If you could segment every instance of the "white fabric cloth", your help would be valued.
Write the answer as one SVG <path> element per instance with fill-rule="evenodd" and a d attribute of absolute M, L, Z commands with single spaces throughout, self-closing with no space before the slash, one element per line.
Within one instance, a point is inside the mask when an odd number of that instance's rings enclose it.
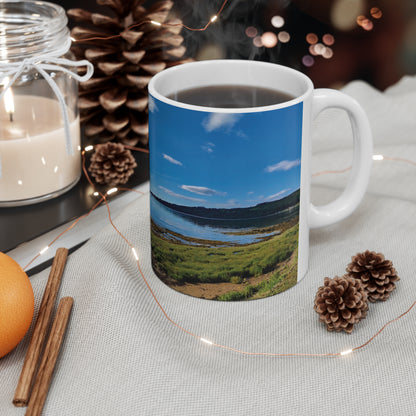
<path fill-rule="evenodd" d="M 103 230 L 69 257 L 59 296 L 74 296 L 75 302 L 68 330 L 57 364 L 43 414 L 56 416 L 101 415 L 344 415 L 414 415 L 416 410 L 416 309 L 390 326 L 366 347 L 348 356 L 332 358 L 283 358 L 243 356 L 207 345 L 183 333 L 167 321 L 155 303 L 138 272 L 130 248 L 110 226 L 103 224 Z M 151 268 L 148 195 L 138 197 L 113 221 L 137 249 L 145 275 L 168 314 L 183 327 L 214 342 L 249 351 L 322 353 L 338 352 L 363 344 L 387 322 L 404 312 L 416 298 L 416 285 L 414 256 L 416 247 L 416 167 L 402 161 L 374 161 L 368 192 L 354 215 L 339 223 L 310 233 L 310 269 L 305 278 L 290 290 L 269 298 L 247 302 L 225 303 L 188 297 L 169 288 L 156 277 Z M 401 278 L 389 301 L 371 304 L 367 319 L 356 325 L 352 334 L 328 333 L 313 310 L 314 297 L 325 276 L 342 275 L 353 254 L 368 249 L 383 253 L 393 262 Z M 374 136 L 376 154 L 416 160 L 416 77 L 407 77 L 383 93 L 358 80 L 350 84 L 343 90 L 360 101 L 369 116 Z M 351 154 L 350 128 L 345 114 L 330 110 L 315 122 L 313 172 L 343 168 L 349 166 Z M 26 411 L 11 404 L 28 343 L 28 336 L 12 353 L 0 360 L 0 414 L 4 416 L 23 415 Z M 324 203 L 334 198 L 345 184 L 348 173 L 320 175 L 314 179 L 312 193 L 314 203 Z M 31 277 L 38 310 L 49 269 Z"/>

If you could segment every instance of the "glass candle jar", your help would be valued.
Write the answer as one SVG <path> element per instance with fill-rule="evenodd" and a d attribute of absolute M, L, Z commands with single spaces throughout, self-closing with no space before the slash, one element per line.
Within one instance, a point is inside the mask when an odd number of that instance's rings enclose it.
<path fill-rule="evenodd" d="M 71 61 L 72 57 L 69 51 L 71 43 L 66 14 L 63 8 L 56 4 L 39 1 L 19 1 L 7 0 L 0 3 L 0 207 L 25 205 L 46 200 L 57 196 L 71 189 L 78 181 L 81 175 L 81 160 L 80 125 L 78 107 L 78 81 L 82 78 L 67 68 L 73 66 L 81 66 Z"/>

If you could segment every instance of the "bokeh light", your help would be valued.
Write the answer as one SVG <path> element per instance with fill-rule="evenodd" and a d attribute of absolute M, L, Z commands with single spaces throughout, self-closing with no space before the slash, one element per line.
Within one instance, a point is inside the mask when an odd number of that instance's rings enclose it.
<path fill-rule="evenodd" d="M 324 44 L 328 46 L 332 46 L 334 44 L 335 40 L 334 36 L 330 34 L 325 34 L 322 38 Z"/>
<path fill-rule="evenodd" d="M 362 28 L 367 31 L 371 31 L 372 30 L 374 26 L 373 22 L 369 21 L 371 20 L 365 19 L 367 20 L 362 23 Z"/>
<path fill-rule="evenodd" d="M 315 49 L 315 45 L 310 45 L 309 48 L 309 53 L 314 56 L 317 56 L 318 54 L 316 50 Z"/>
<path fill-rule="evenodd" d="M 272 48 L 276 46 L 278 42 L 278 38 L 275 33 L 271 32 L 265 32 L 261 37 L 261 44 L 267 48 Z"/>
<path fill-rule="evenodd" d="M 326 49 L 325 45 L 324 45 L 321 43 L 316 43 L 318 44 L 314 45 L 314 49 L 317 55 L 323 55 L 323 53 L 324 53 Z"/>
<path fill-rule="evenodd" d="M 322 54 L 322 55 L 325 59 L 329 59 L 333 57 L 334 53 L 332 49 L 333 48 L 327 47 L 326 47 Z"/>
<path fill-rule="evenodd" d="M 283 17 L 278 15 L 276 15 L 272 17 L 271 22 L 272 26 L 277 27 L 275 28 L 280 28 L 284 26 L 285 22 L 285 21 Z"/>
<path fill-rule="evenodd" d="M 383 14 L 381 10 L 377 7 L 372 7 L 370 11 L 371 16 L 376 19 L 380 19 L 381 18 Z"/>
<path fill-rule="evenodd" d="M 332 23 L 335 28 L 339 30 L 346 31 L 352 30 L 355 26 L 356 22 L 356 17 L 364 12 L 365 8 L 365 0 L 335 0 L 332 5 L 330 12 L 330 18 Z"/>
<path fill-rule="evenodd" d="M 416 16 L 410 22 L 408 26 L 405 31 L 403 42 L 403 64 L 407 72 L 412 73 L 416 73 L 416 41 L 415 43 L 416 35 Z"/>
<path fill-rule="evenodd" d="M 308 33 L 306 37 L 307 42 L 312 45 L 316 44 L 318 41 L 318 36 L 314 33 Z"/>
<path fill-rule="evenodd" d="M 254 38 L 257 34 L 258 32 L 256 28 L 252 26 L 250 26 L 246 28 L 245 31 L 246 36 L 251 37 L 249 38 Z"/>
<path fill-rule="evenodd" d="M 253 42 L 254 46 L 258 47 L 262 47 L 263 45 L 261 36 L 256 36 L 255 38 L 254 36 Z"/>
<path fill-rule="evenodd" d="M 327 46 L 320 42 L 318 42 L 318 43 L 310 45 L 309 48 L 309 54 L 313 56 L 316 56 L 320 55 L 326 59 L 329 59 L 333 57 L 334 53 L 333 49 L 331 47 Z M 334 40 L 332 35 L 330 35 L 329 34 L 330 38 L 325 40 L 330 41 L 327 43 L 334 43 Z M 308 59 L 305 61 L 308 62 Z"/>
<path fill-rule="evenodd" d="M 303 65 L 307 67 L 310 67 L 314 65 L 314 59 L 313 57 L 309 55 L 305 55 L 304 57 L 303 55 L 302 61 Z"/>
<path fill-rule="evenodd" d="M 285 31 L 280 31 L 278 35 L 278 40 L 283 43 L 287 43 L 289 42 L 291 38 L 289 33 Z"/>
<path fill-rule="evenodd" d="M 197 53 L 195 57 L 198 61 L 208 60 L 215 59 L 224 59 L 226 56 L 226 52 L 224 48 L 220 45 L 218 44 L 208 44 L 201 47 L 201 48 Z"/>
<path fill-rule="evenodd" d="M 360 26 L 362 26 L 363 22 L 366 22 L 364 21 L 369 20 L 363 15 L 358 15 L 356 19 L 356 23 Z"/>
<path fill-rule="evenodd" d="M 372 21 L 365 16 L 363 15 L 361 15 L 357 17 L 356 22 L 359 26 L 361 26 L 364 30 L 369 31 L 373 29 L 374 25 Z"/>

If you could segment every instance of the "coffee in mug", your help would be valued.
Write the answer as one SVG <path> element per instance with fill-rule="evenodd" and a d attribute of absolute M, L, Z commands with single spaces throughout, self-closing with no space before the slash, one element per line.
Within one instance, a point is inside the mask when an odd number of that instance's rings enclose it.
<path fill-rule="evenodd" d="M 237 108 L 258 107 L 277 104 L 293 99 L 294 97 L 284 92 L 268 88 L 263 88 L 255 86 L 243 85 L 214 85 L 205 87 L 192 88 L 174 92 L 168 98 L 187 104 L 207 107 L 222 108 Z"/>

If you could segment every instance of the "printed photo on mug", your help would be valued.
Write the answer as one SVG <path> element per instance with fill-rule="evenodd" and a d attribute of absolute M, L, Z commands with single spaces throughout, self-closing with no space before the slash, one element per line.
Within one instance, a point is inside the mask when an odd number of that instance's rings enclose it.
<path fill-rule="evenodd" d="M 297 279 L 297 259 L 302 118 L 301 105 L 289 107 L 277 114 L 272 111 L 263 115 L 260 141 L 257 113 L 232 114 L 174 111 L 161 102 L 152 102 L 151 111 L 168 112 L 183 129 L 172 131 L 168 123 L 158 126 L 158 139 L 153 148 L 151 198 L 153 265 L 159 277 L 169 285 L 180 291 L 201 297 L 233 300 L 273 294 L 294 285 Z M 193 138 L 182 147 L 184 134 Z M 276 133 L 276 122 L 280 129 Z"/>

